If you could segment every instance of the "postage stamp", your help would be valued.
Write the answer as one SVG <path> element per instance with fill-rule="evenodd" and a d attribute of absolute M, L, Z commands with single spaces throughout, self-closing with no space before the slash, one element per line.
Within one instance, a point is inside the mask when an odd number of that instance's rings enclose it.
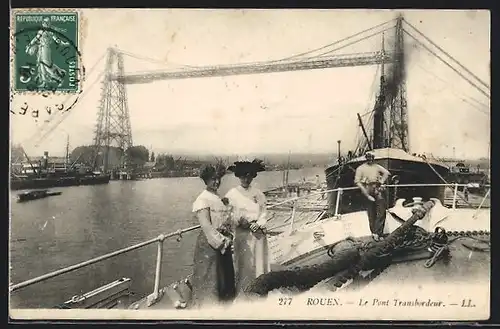
<path fill-rule="evenodd" d="M 40 11 L 19 11 L 14 14 L 13 57 L 13 69 L 12 76 L 14 80 L 12 86 L 14 92 L 62 92 L 75 93 L 79 91 L 82 73 L 80 69 L 80 54 L 78 49 L 79 43 L 79 17 L 78 12 Z"/>
<path fill-rule="evenodd" d="M 267 10 L 53 9 L 13 9 L 10 36 L 11 93 L 10 114 L 9 315 L 13 321 L 49 320 L 288 321 L 481 321 L 495 316 L 490 305 L 493 277 L 491 272 L 490 69 L 490 15 L 487 11 L 398 10 Z"/>

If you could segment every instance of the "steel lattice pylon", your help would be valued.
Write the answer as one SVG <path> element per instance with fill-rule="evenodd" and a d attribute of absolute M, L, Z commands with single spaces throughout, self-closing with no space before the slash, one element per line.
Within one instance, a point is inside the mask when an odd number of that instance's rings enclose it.
<path fill-rule="evenodd" d="M 132 132 L 125 85 L 118 81 L 112 79 L 111 77 L 116 74 L 123 75 L 124 73 L 123 55 L 119 52 L 112 48 L 108 48 L 105 76 L 103 83 L 102 94 L 99 109 L 94 140 L 94 169 L 102 165 L 104 173 L 109 171 L 109 146 L 117 146 L 122 151 L 121 158 L 121 166 L 122 168 L 127 166 L 126 150 L 132 146 Z"/>
<path fill-rule="evenodd" d="M 402 25 L 403 19 L 400 15 L 397 20 L 395 32 L 394 54 L 395 58 L 391 72 L 392 76 L 392 81 L 397 82 L 397 89 L 394 95 L 387 100 L 385 115 L 385 121 L 388 127 L 386 137 L 386 146 L 402 149 L 409 152 L 409 140 L 407 111 L 405 66 L 404 40 L 403 36 L 404 34 Z"/>

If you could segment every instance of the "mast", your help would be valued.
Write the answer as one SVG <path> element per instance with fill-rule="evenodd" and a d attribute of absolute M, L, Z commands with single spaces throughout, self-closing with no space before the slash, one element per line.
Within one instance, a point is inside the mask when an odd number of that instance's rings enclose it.
<path fill-rule="evenodd" d="M 385 66 L 383 62 L 381 68 L 380 87 L 380 91 L 375 105 L 373 121 L 373 148 L 375 149 L 384 147 L 384 116 L 385 94 Z M 383 57 L 385 54 L 385 47 L 384 34 L 382 34 L 382 48 L 381 52 Z"/>
<path fill-rule="evenodd" d="M 357 116 L 360 128 L 362 129 L 363 134 L 366 139 L 369 150 L 371 150 L 373 149 L 366 131 L 362 121 L 361 117 L 358 112 L 357 115 Z"/>

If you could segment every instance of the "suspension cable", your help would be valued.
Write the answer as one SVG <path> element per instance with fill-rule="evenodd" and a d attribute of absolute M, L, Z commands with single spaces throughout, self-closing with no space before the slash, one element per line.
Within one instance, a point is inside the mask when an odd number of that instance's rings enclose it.
<path fill-rule="evenodd" d="M 127 56 L 137 59 L 146 61 L 152 63 L 167 65 L 170 64 L 184 68 L 197 68 L 200 66 L 195 66 L 170 62 L 163 61 L 139 55 L 116 48 L 117 51 Z"/>
<path fill-rule="evenodd" d="M 46 126 L 44 127 L 48 127 L 49 131 L 44 133 L 42 128 L 39 130 L 27 141 L 32 142 L 36 137 L 38 140 L 35 146 L 38 147 L 40 142 L 62 122 L 68 115 L 70 111 L 66 110 L 59 116 L 56 118 L 60 121 L 57 122 L 53 121 L 54 125 L 52 127 Z M 96 79 L 91 85 L 90 83 L 90 87 L 83 92 L 68 108 L 69 109 L 79 101 L 85 97 L 102 76 L 104 73 L 104 71 L 99 74 L 99 75 Z"/>
<path fill-rule="evenodd" d="M 37 146 L 39 146 L 39 143 L 45 139 L 49 135 L 67 118 L 68 118 L 70 113 L 75 112 L 73 111 L 65 111 L 61 117 L 59 117 L 60 120 L 53 125 L 48 131 L 41 136 L 36 145 Z M 97 78 L 95 82 L 91 84 L 89 88 L 85 90 L 77 101 L 81 102 L 85 97 L 87 95 L 88 95 L 93 86 L 97 85 L 98 80 L 104 75 L 104 70 Z"/>
<path fill-rule="evenodd" d="M 490 98 L 490 95 L 489 95 L 476 84 L 469 79 L 455 68 L 448 63 L 447 61 L 442 58 L 428 47 L 421 42 L 414 36 L 407 31 L 403 29 L 404 34 L 405 33 L 412 38 L 419 44 L 423 47 L 442 62 L 454 71 L 459 75 L 465 80 L 468 82 L 479 91 L 487 97 Z"/>
<path fill-rule="evenodd" d="M 434 46 L 463 69 L 473 77 L 484 86 L 489 89 L 490 89 L 490 87 L 487 83 L 483 81 L 454 58 L 448 53 L 440 47 L 429 38 L 411 24 L 405 20 L 403 18 L 403 21 L 426 40 Z"/>
<path fill-rule="evenodd" d="M 376 32 L 362 38 L 358 40 L 353 41 L 347 44 L 328 51 L 312 57 L 308 57 L 308 59 L 316 58 L 320 58 L 324 56 L 332 53 L 336 51 L 347 47 L 357 43 L 368 39 L 372 37 L 388 31 L 395 28 L 396 27 L 390 27 L 380 31 Z"/>
<path fill-rule="evenodd" d="M 362 34 L 373 30 L 389 23 L 395 21 L 395 19 L 391 19 L 391 20 L 385 22 L 364 30 L 355 34 L 329 44 L 312 50 L 288 57 L 277 60 L 271 61 L 269 62 L 275 62 L 289 60 L 316 52 L 338 44 L 342 42 L 350 39 L 360 35 Z"/>
<path fill-rule="evenodd" d="M 48 127 L 50 123 L 58 117 L 58 115 L 52 115 L 48 120 L 44 121 L 44 122 L 31 137 L 27 138 L 25 142 L 23 143 L 30 143 L 38 136 L 43 133 L 43 128 Z M 88 76 L 95 70 L 97 66 L 105 56 L 107 52 L 104 52 L 88 71 L 86 74 Z M 70 95 L 69 94 L 63 102 L 63 105 L 67 105 L 65 104 L 74 96 Z M 66 111 L 62 113 L 62 114 L 66 113 Z M 103 75 L 101 73 L 99 76 Z"/>
<path fill-rule="evenodd" d="M 301 57 L 338 44 L 347 40 L 352 39 L 364 33 L 368 32 L 385 25 L 395 20 L 393 19 L 377 25 L 355 34 L 316 49 L 281 59 L 262 62 L 249 62 L 245 64 L 251 65 L 262 64 L 266 64 L 285 61 Z M 333 52 L 369 38 L 393 28 L 395 27 L 391 27 L 378 32 L 372 34 L 359 40 L 352 42 L 348 44 L 315 56 L 308 57 L 302 58 L 305 60 L 317 58 L 329 54 Z M 154 63 L 167 64 L 166 62 L 161 61 L 153 59 L 138 55 L 118 49 L 117 50 L 125 55 L 138 59 L 140 59 Z M 182 67 L 186 69 L 191 68 L 200 68 L 200 66 L 195 66 L 183 64 L 171 63 Z"/>
<path fill-rule="evenodd" d="M 456 91 L 454 89 L 448 82 L 443 79 L 442 79 L 435 74 L 418 64 L 416 64 L 419 68 L 435 78 L 445 83 L 446 84 L 445 88 L 447 87 L 457 96 L 464 102 L 470 105 L 474 108 L 480 112 L 484 114 L 489 115 L 489 113 L 475 104 L 469 101 L 465 98 L 463 97 Z M 478 101 L 476 102 L 485 107 L 487 106 L 482 103 Z M 461 95 L 464 96 L 466 95 Z"/>

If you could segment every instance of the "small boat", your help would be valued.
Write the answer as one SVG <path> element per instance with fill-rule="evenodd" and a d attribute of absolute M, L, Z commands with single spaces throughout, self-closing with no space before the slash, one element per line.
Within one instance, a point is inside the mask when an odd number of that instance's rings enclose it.
<path fill-rule="evenodd" d="M 18 202 L 24 202 L 38 199 L 45 198 L 50 196 L 54 196 L 62 194 L 63 193 L 58 191 L 38 190 L 33 190 L 35 191 L 31 191 L 18 194 Z"/>

